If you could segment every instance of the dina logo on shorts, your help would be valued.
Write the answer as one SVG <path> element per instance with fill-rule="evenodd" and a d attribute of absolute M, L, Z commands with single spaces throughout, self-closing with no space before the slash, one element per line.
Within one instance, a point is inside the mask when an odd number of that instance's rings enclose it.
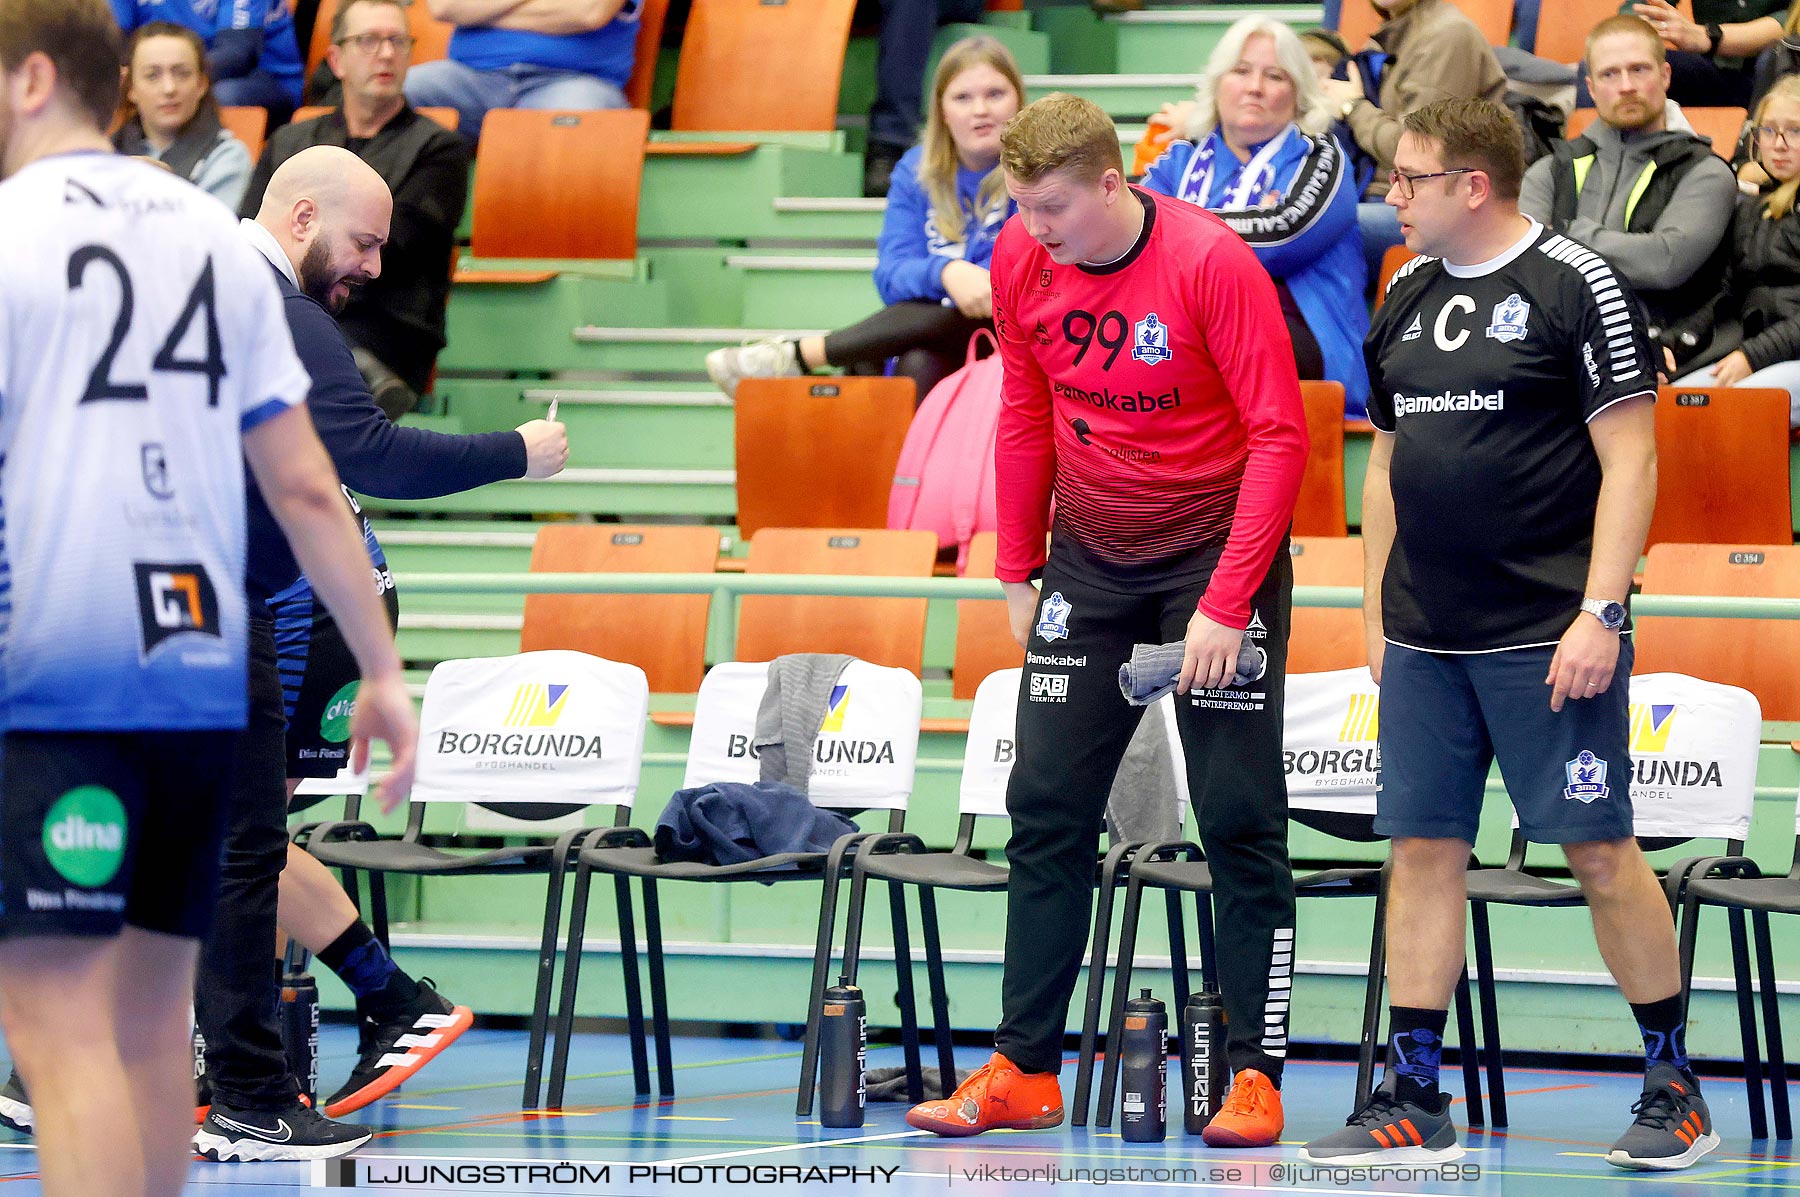
<path fill-rule="evenodd" d="M 1044 600 L 1039 613 L 1039 620 L 1036 626 L 1036 634 L 1048 643 L 1067 638 L 1069 634 L 1068 622 L 1073 607 L 1057 590 Z"/>
<path fill-rule="evenodd" d="M 1564 791 L 1565 799 L 1590 804 L 1597 800 L 1604 800 L 1610 792 L 1606 783 L 1608 764 L 1588 750 L 1582 750 L 1575 759 L 1566 762 L 1565 769 L 1568 783 Z"/>
<path fill-rule="evenodd" d="M 355 711 L 359 682 L 350 682 L 334 694 L 323 711 L 319 732 L 321 738 L 330 743 L 338 744 L 349 740 L 350 723 Z"/>
<path fill-rule="evenodd" d="M 86 888 L 102 886 L 113 880 L 123 862 L 127 820 L 121 800 L 108 788 L 90 784 L 68 791 L 54 803 L 46 816 L 42 834 L 42 845 L 49 864 L 69 883 Z"/>

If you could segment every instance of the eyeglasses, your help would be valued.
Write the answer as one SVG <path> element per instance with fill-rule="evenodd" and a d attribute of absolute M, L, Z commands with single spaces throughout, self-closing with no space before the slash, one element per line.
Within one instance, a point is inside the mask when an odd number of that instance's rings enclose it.
<path fill-rule="evenodd" d="M 337 43 L 341 46 L 351 46 L 365 54 L 374 54 L 384 47 L 391 48 L 399 54 L 409 54 L 416 40 L 408 34 L 385 35 L 376 33 L 364 33 L 345 37 Z"/>
<path fill-rule="evenodd" d="M 1792 145 L 1800 144 L 1800 127 L 1757 126 L 1754 131 L 1758 141 L 1764 144 L 1786 148 Z"/>
<path fill-rule="evenodd" d="M 1402 198 L 1409 201 L 1413 199 L 1415 184 L 1419 181 L 1476 172 L 1483 168 L 1456 168 L 1442 171 L 1417 174 L 1409 174 L 1390 169 L 1389 178 L 1390 189 L 1398 188 Z"/>

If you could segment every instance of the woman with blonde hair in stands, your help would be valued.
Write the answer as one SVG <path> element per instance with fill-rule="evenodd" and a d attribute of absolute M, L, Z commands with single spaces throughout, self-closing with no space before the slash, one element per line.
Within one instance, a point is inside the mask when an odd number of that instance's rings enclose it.
<path fill-rule="evenodd" d="M 1345 388 L 1347 416 L 1362 418 L 1366 411 L 1370 387 L 1361 349 L 1370 324 L 1364 301 L 1366 267 L 1357 222 L 1357 187 L 1344 150 L 1330 134 L 1333 114 L 1300 37 L 1283 22 L 1249 16 L 1230 25 L 1211 56 L 1193 103 L 1172 110 L 1181 133 L 1143 175 L 1143 187 L 1213 210 L 1250 246 L 1276 284 L 1301 378 L 1338 380 Z"/>
<path fill-rule="evenodd" d="M 947 49 L 935 73 L 924 140 L 898 160 L 890 184 L 873 280 L 885 307 L 863 321 L 826 335 L 770 339 L 710 353 L 705 363 L 712 380 L 729 396 L 742 378 L 792 376 L 831 366 L 859 374 L 880 374 L 889 358 L 898 358 L 896 374 L 914 379 L 921 400 L 936 383 L 963 364 L 972 332 L 993 326 L 988 265 L 996 236 L 1014 209 L 998 167 L 1001 130 L 1024 103 L 1024 84 L 1015 60 L 1002 42 L 985 35 L 963 39 Z"/>
<path fill-rule="evenodd" d="M 130 38 L 125 96 L 126 118 L 113 137 L 114 146 L 123 154 L 154 159 L 236 211 L 248 185 L 253 165 L 249 149 L 221 125 L 219 108 L 207 70 L 205 43 L 192 29 L 158 20 L 139 27 Z"/>
<path fill-rule="evenodd" d="M 1800 76 L 1788 76 L 1774 83 L 1756 110 L 1752 132 L 1757 160 L 1771 180 L 1761 195 L 1740 197 L 1728 235 L 1732 249 L 1726 285 L 1716 305 L 1696 319 L 1709 319 L 1714 336 L 1715 347 L 1738 346 L 1712 365 L 1679 379 L 1676 385 L 1770 387 L 1788 391 L 1792 397 L 1790 425 L 1800 428 L 1800 211 L 1795 210 L 1800 198 Z"/>

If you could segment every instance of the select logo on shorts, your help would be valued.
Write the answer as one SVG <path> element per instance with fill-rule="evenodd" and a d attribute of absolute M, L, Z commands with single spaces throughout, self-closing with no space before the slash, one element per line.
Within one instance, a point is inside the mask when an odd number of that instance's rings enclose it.
<path fill-rule="evenodd" d="M 839 683 L 833 687 L 829 700 L 827 711 L 819 729 L 822 734 L 832 733 L 842 734 L 848 707 L 848 685 Z"/>
<path fill-rule="evenodd" d="M 197 563 L 163 563 L 137 562 L 133 565 L 139 605 L 143 655 L 148 657 L 166 640 L 184 634 L 194 634 L 222 639 L 217 594 L 203 566 Z"/>
<path fill-rule="evenodd" d="M 1607 798 L 1610 791 L 1606 784 L 1608 764 L 1605 760 L 1598 758 L 1589 750 L 1583 749 L 1574 760 L 1567 761 L 1565 767 L 1567 782 L 1564 792 L 1565 799 L 1588 804 Z"/>
<path fill-rule="evenodd" d="M 551 727 L 556 725 L 563 711 L 570 686 L 563 684 L 542 684 L 526 683 L 518 686 L 503 722 L 507 727 Z"/>
<path fill-rule="evenodd" d="M 330 743 L 343 743 L 349 739 L 351 721 L 355 712 L 359 682 L 351 682 L 339 689 L 325 706 L 319 729 L 320 738 Z"/>
<path fill-rule="evenodd" d="M 1035 631 L 1039 637 L 1048 643 L 1067 638 L 1069 634 L 1069 620 L 1073 606 L 1057 590 L 1042 602 Z"/>
<path fill-rule="evenodd" d="M 102 887 L 113 880 L 124 859 L 128 818 L 120 799 L 108 788 L 89 784 L 69 791 L 56 800 L 46 815 L 42 835 L 43 850 L 50 865 L 62 878 L 74 885 L 86 888 Z"/>
<path fill-rule="evenodd" d="M 1170 360 L 1173 351 L 1169 348 L 1167 327 L 1153 311 L 1134 325 L 1134 337 L 1132 355 L 1133 359 L 1148 365 L 1155 365 Z"/>

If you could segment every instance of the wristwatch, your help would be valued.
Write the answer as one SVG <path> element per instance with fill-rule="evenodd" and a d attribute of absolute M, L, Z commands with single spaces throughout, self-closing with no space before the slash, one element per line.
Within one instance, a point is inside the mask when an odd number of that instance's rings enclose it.
<path fill-rule="evenodd" d="M 1624 605 L 1615 601 L 1592 598 L 1584 598 L 1580 606 L 1582 611 L 1594 615 L 1605 629 L 1618 633 L 1623 628 L 1626 612 Z"/>
<path fill-rule="evenodd" d="M 1717 22 L 1709 22 L 1703 27 L 1709 39 L 1709 45 L 1706 53 L 1709 57 L 1717 55 L 1723 39 L 1723 32 L 1722 25 Z"/>

